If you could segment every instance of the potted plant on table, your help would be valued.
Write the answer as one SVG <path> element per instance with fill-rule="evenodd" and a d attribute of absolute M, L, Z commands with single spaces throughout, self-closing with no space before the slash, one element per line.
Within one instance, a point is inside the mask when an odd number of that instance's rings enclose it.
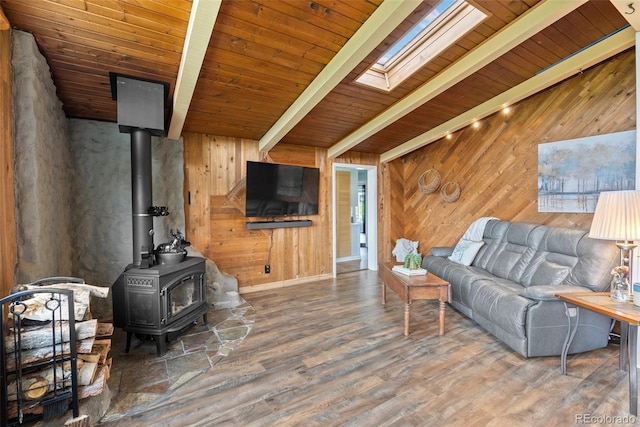
<path fill-rule="evenodd" d="M 410 253 L 412 254 L 407 254 L 405 257 L 404 264 L 403 266 L 411 270 L 415 270 L 421 268 L 422 259 L 420 255 L 416 253 Z"/>

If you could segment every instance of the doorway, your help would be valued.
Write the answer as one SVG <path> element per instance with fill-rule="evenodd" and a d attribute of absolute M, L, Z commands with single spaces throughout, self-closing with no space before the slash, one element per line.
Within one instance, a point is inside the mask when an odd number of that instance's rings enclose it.
<path fill-rule="evenodd" d="M 333 166 L 333 207 L 334 277 L 338 274 L 366 269 L 377 270 L 377 197 L 377 166 L 341 164 L 336 163 Z"/>

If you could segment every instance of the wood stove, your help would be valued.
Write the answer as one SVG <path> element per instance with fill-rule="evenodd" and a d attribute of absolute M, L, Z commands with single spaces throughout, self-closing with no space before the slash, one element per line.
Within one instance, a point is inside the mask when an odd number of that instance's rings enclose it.
<path fill-rule="evenodd" d="M 126 352 L 129 352 L 132 334 L 150 336 L 156 343 L 157 355 L 161 356 L 166 353 L 166 342 L 192 324 L 195 319 L 202 315 L 205 322 L 208 309 L 206 298 L 205 271 L 205 259 L 196 257 L 189 257 L 177 264 L 158 265 L 148 268 L 131 267 L 122 274 L 123 286 L 123 303 L 120 307 L 119 320 L 123 321 L 123 328 L 127 333 Z M 116 309 L 114 303 L 114 315 Z"/>
<path fill-rule="evenodd" d="M 118 101 L 118 122 L 121 133 L 131 133 L 132 220 L 133 263 L 126 267 L 112 288 L 114 326 L 124 329 L 127 333 L 126 352 L 130 350 L 132 334 L 149 336 L 156 342 L 157 356 L 163 356 L 166 351 L 166 342 L 196 321 L 201 314 L 206 324 L 207 303 L 205 279 L 205 258 L 185 257 L 186 251 L 183 246 L 188 245 L 179 232 L 172 233 L 175 238 L 172 244 L 162 245 L 155 251 L 153 240 L 153 217 L 170 215 L 166 207 L 152 206 L 151 163 L 151 135 L 164 135 L 164 106 L 167 89 L 166 84 L 111 74 L 112 97 Z"/>

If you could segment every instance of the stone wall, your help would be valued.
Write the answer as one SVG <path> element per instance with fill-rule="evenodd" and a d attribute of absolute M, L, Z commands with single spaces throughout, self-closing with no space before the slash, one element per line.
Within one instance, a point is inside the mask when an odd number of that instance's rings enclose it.
<path fill-rule="evenodd" d="M 16 174 L 16 216 L 18 240 L 18 264 L 17 283 L 23 283 L 47 276 L 70 275 L 84 278 L 89 283 L 100 286 L 111 286 L 126 266 L 133 261 L 132 237 L 131 164 L 130 135 L 121 133 L 116 123 L 65 118 L 45 58 L 39 53 L 33 35 L 14 30 L 12 57 L 14 85 L 13 97 L 14 103 Z M 183 140 L 173 141 L 152 136 L 152 167 L 153 205 L 168 207 L 170 216 L 154 218 L 154 245 L 170 241 L 170 229 L 185 230 L 184 203 Z M 207 275 L 211 291 L 208 299 L 219 306 L 227 300 L 227 292 L 237 293 L 237 279 L 223 272 L 210 259 L 207 263 Z M 97 313 L 98 317 L 109 317 L 110 304 Z"/>
<path fill-rule="evenodd" d="M 68 275 L 73 273 L 72 251 L 73 237 L 71 233 L 70 186 L 71 161 L 68 142 L 67 120 L 57 97 L 48 66 L 39 52 L 33 36 L 24 32 L 12 31 L 12 95 L 14 115 L 14 146 L 16 187 L 15 191 L 16 213 L 16 234 L 18 249 L 18 261 L 15 279 L 20 283 L 51 275 Z"/>
<path fill-rule="evenodd" d="M 95 285 L 110 285 L 132 260 L 130 136 L 119 132 L 117 124 L 85 120 L 66 119 L 45 60 L 39 52 L 33 36 L 22 31 L 14 31 L 12 52 L 14 116 L 15 120 L 16 200 L 18 239 L 18 282 L 22 283 L 50 275 L 76 275 Z M 170 217 L 155 218 L 155 244 L 170 240 L 169 228 L 184 229 L 182 151 L 182 142 L 152 137 L 152 157 L 154 204 L 168 206 L 171 213 Z"/>
<path fill-rule="evenodd" d="M 71 119 L 69 123 L 73 170 L 71 202 L 72 207 L 74 246 L 74 271 L 90 283 L 108 285 L 112 284 L 127 265 L 133 261 L 132 238 L 131 162 L 130 135 L 120 133 L 116 123 Z M 182 141 L 171 141 L 164 138 L 152 137 L 153 204 L 167 207 L 171 215 L 154 219 L 154 245 L 170 240 L 169 230 L 174 227 L 184 231 L 184 210 L 182 205 L 183 171 Z"/>

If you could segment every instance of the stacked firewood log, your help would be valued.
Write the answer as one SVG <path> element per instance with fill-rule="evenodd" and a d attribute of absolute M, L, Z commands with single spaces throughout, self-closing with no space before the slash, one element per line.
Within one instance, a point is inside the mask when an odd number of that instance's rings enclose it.
<path fill-rule="evenodd" d="M 21 380 L 15 375 L 9 375 L 8 393 L 10 418 L 17 416 L 18 385 L 17 380 L 21 381 L 21 396 L 24 410 L 24 402 L 34 401 L 33 407 L 27 411 L 31 413 L 40 413 L 42 406 L 37 404 L 38 400 L 44 397 L 54 389 L 54 381 L 58 390 L 71 387 L 70 373 L 71 365 L 69 361 L 55 365 L 45 363 L 54 358 L 54 351 L 58 360 L 63 356 L 68 357 L 70 353 L 70 341 L 68 323 L 68 307 L 65 296 L 61 301 L 61 310 L 55 310 L 55 328 L 51 316 L 50 293 L 38 293 L 22 302 L 21 331 L 19 343 L 16 337 L 16 326 L 10 314 L 8 321 L 8 330 L 5 334 L 5 347 L 7 371 L 11 373 L 17 371 L 15 352 L 19 350 L 22 370 Z M 112 323 L 102 323 L 92 317 L 90 306 L 91 297 L 106 298 L 110 288 L 77 283 L 60 283 L 46 286 L 47 288 L 68 289 L 73 291 L 77 357 L 76 362 L 79 400 L 101 393 L 108 378 L 112 360 L 109 356 L 113 327 Z M 13 291 L 40 289 L 43 286 L 21 285 Z M 42 369 L 34 368 L 43 365 Z"/>

